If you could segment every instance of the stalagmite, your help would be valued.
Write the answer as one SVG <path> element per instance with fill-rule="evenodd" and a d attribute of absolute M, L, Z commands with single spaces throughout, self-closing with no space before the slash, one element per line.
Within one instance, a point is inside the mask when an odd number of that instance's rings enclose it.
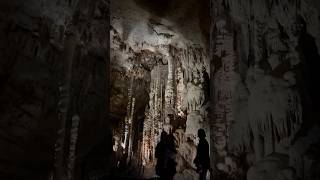
<path fill-rule="evenodd" d="M 68 180 L 73 180 L 74 178 L 74 168 L 76 157 L 76 148 L 78 136 L 78 129 L 80 121 L 80 117 L 78 115 L 74 115 L 72 118 L 72 122 L 70 136 L 69 154 L 68 161 L 68 166 L 67 164 L 68 170 L 67 174 Z"/>
<path fill-rule="evenodd" d="M 125 118 L 125 136 L 124 141 L 125 145 L 126 153 L 130 153 L 128 152 L 129 148 L 128 150 L 130 139 L 130 133 L 131 121 L 130 117 L 131 113 L 132 101 L 132 96 L 133 90 L 132 90 L 133 88 L 134 76 L 131 76 L 130 83 L 128 90 L 128 97 L 127 112 L 127 116 Z"/>
<path fill-rule="evenodd" d="M 185 115 L 183 111 L 184 111 L 185 107 L 183 103 L 184 101 L 185 96 L 184 92 L 186 91 L 185 88 L 186 88 L 184 83 L 183 80 L 183 74 L 182 69 L 183 68 L 179 67 L 177 69 L 176 75 L 177 74 L 176 78 L 177 84 L 177 100 L 176 104 L 177 108 L 177 115 L 181 117 Z"/>

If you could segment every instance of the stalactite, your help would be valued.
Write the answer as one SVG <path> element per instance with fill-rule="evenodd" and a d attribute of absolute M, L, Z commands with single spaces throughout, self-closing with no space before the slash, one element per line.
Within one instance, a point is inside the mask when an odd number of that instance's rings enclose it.
<path fill-rule="evenodd" d="M 154 131 L 154 139 L 156 143 L 158 142 L 158 138 L 160 134 L 160 125 L 159 112 L 160 114 L 159 106 L 160 108 L 159 104 L 161 103 L 161 99 L 159 99 L 159 94 L 161 88 L 159 88 L 160 80 L 160 71 L 159 66 L 158 64 L 155 68 L 155 79 L 154 86 L 155 84 L 154 101 L 154 105 L 153 109 L 154 111 L 153 115 Z"/>
<path fill-rule="evenodd" d="M 129 140 L 130 134 L 129 135 L 130 123 L 131 106 L 132 104 L 132 93 L 134 77 L 133 74 L 130 79 L 130 82 L 128 90 L 128 99 L 127 110 L 127 114 L 125 118 L 125 137 L 124 141 L 125 145 L 126 153 L 128 153 Z"/>
<path fill-rule="evenodd" d="M 177 99 L 176 103 L 177 111 L 177 115 L 181 117 L 185 116 L 184 111 L 184 107 L 185 109 L 184 103 L 183 105 L 184 99 L 185 85 L 183 81 L 183 75 L 182 68 L 180 67 L 178 67 L 176 71 L 177 77 L 176 75 L 177 87 L 177 92 L 176 99 Z"/>
<path fill-rule="evenodd" d="M 159 109 L 160 106 L 159 103 L 161 104 L 161 99 L 159 100 L 160 93 L 161 87 L 159 89 L 159 85 L 161 85 L 160 80 L 160 69 L 158 65 L 152 69 L 151 74 L 150 90 L 149 97 L 149 108 L 146 112 L 144 123 L 144 136 L 145 136 L 143 140 L 144 154 L 144 160 L 143 164 L 146 165 L 151 164 L 154 159 L 154 154 L 156 142 L 158 141 L 159 128 L 160 124 L 160 119 L 161 115 Z"/>
<path fill-rule="evenodd" d="M 267 76 L 259 80 L 253 88 L 251 94 L 249 98 L 249 113 L 250 131 L 255 132 L 261 132 L 256 134 L 261 136 L 265 139 L 269 140 L 273 137 L 277 137 L 270 142 L 265 142 L 264 147 L 268 149 L 269 144 L 275 144 L 276 147 L 270 150 L 264 150 L 264 152 L 271 152 L 275 151 L 275 148 L 279 146 L 283 146 L 285 147 L 290 145 L 292 139 L 299 129 L 301 125 L 302 121 L 302 111 L 300 99 L 298 93 L 294 90 L 289 89 L 288 87 L 284 86 L 285 82 Z"/>
<path fill-rule="evenodd" d="M 160 89 L 160 103 L 159 101 L 160 109 L 159 107 L 160 113 L 160 119 L 159 124 L 160 122 L 160 128 L 163 127 L 165 114 L 164 112 L 164 108 L 163 97 L 164 99 L 163 92 L 163 88 L 164 88 L 161 76 L 161 72 L 159 69 L 159 77 L 160 85 L 159 83 Z"/>
<path fill-rule="evenodd" d="M 131 159 L 132 153 L 133 135 L 134 134 L 133 127 L 132 122 L 133 122 L 135 107 L 135 99 L 136 98 L 132 97 L 131 112 L 130 110 L 129 122 L 128 127 L 129 125 L 129 131 L 128 135 L 129 133 L 128 140 L 129 138 L 128 151 L 128 163 L 130 159 Z"/>
<path fill-rule="evenodd" d="M 169 57 L 168 60 L 168 73 L 166 86 L 165 93 L 165 115 L 166 113 L 165 117 L 168 114 L 173 114 L 174 110 L 173 105 L 174 107 L 174 81 L 173 83 L 174 77 L 174 71 L 175 73 L 173 61 L 172 57 Z"/>
<path fill-rule="evenodd" d="M 151 137 L 150 136 L 150 121 L 149 114 L 149 110 L 146 106 L 145 115 L 143 130 L 143 164 L 144 166 L 148 164 L 149 162 L 149 151 L 150 147 L 149 146 L 149 142 Z"/>

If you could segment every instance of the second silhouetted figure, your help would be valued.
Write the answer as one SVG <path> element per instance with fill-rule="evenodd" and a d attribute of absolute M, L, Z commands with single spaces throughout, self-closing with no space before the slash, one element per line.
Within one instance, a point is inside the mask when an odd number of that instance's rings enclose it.
<path fill-rule="evenodd" d="M 209 145 L 206 139 L 205 140 L 206 135 L 204 129 L 199 129 L 198 131 L 199 143 L 197 148 L 197 152 L 194 162 L 197 168 L 197 172 L 199 173 L 199 179 L 201 180 L 205 180 L 206 178 L 207 172 L 210 168 L 210 164 L 209 149 Z"/>

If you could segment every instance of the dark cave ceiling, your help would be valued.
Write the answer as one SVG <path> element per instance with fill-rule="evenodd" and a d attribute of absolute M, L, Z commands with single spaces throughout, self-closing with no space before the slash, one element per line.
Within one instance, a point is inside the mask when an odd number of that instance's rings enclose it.
<path fill-rule="evenodd" d="M 139 6 L 156 16 L 170 20 L 176 23 L 177 25 L 176 27 L 179 31 L 184 32 L 184 29 L 182 29 L 184 23 L 188 23 L 191 21 L 198 21 L 198 24 L 205 39 L 208 39 L 209 35 L 209 31 L 210 15 L 209 11 L 210 11 L 210 0 L 203 0 L 199 1 L 195 0 L 152 0 L 154 1 L 146 0 L 134 0 Z"/>

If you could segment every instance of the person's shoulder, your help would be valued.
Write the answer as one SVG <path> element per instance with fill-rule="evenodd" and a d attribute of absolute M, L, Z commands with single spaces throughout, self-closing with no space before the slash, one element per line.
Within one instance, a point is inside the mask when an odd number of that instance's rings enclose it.
<path fill-rule="evenodd" d="M 200 142 L 204 143 L 208 143 L 208 141 L 204 138 L 199 140 L 201 141 Z"/>

